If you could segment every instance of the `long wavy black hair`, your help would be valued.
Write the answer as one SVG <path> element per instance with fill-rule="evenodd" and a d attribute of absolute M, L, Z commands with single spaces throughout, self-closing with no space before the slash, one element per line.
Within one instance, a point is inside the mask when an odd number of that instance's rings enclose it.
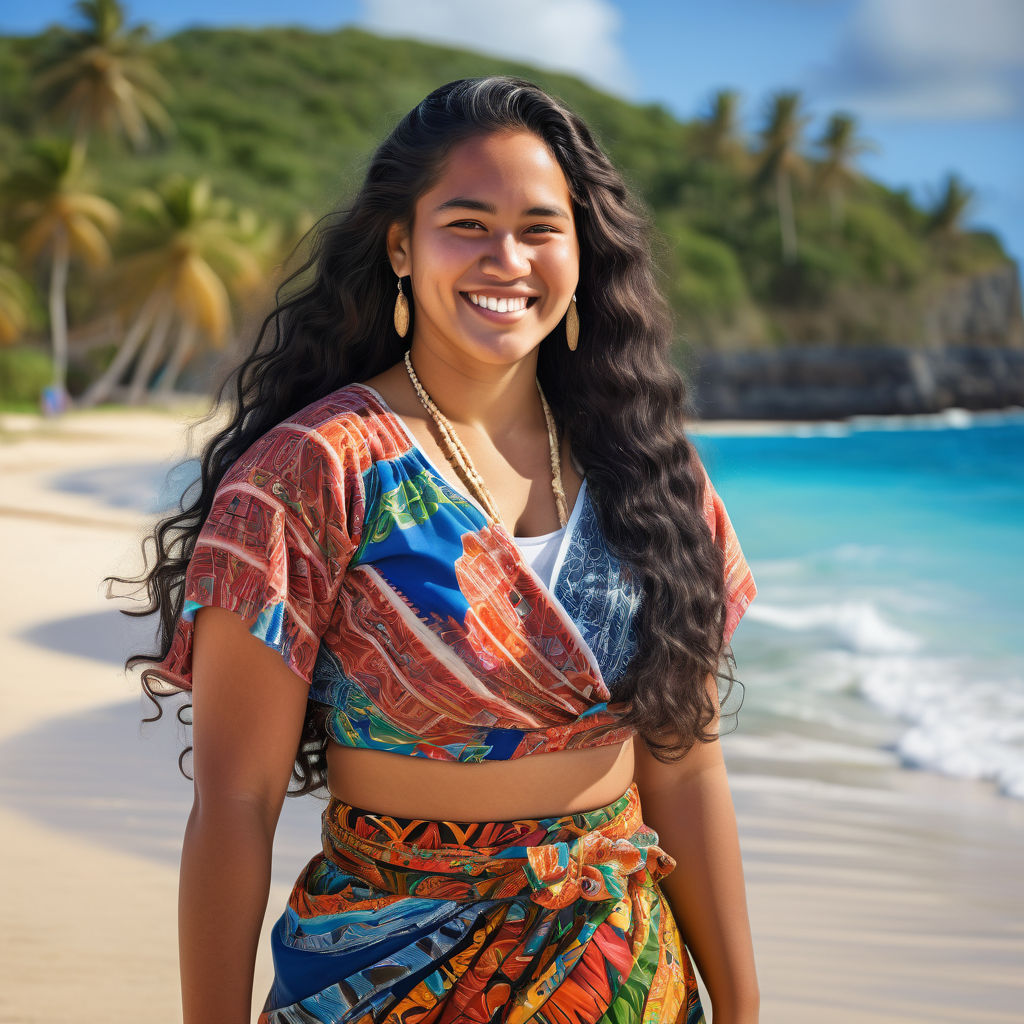
<path fill-rule="evenodd" d="M 616 685 L 614 699 L 624 705 L 623 721 L 633 725 L 660 761 L 681 758 L 694 743 L 716 738 L 709 726 L 733 688 L 735 660 L 723 637 L 726 611 L 723 553 L 713 541 L 703 516 L 704 474 L 683 426 L 691 410 L 686 383 L 671 361 L 672 320 L 655 278 L 648 219 L 584 122 L 560 102 L 526 80 L 495 76 L 455 81 L 432 92 L 400 121 L 372 156 L 363 184 L 348 208 L 328 215 L 313 228 L 307 257 L 277 290 L 275 307 L 263 321 L 251 351 L 217 392 L 218 406 L 232 390 L 231 420 L 207 442 L 201 455 L 201 478 L 147 540 L 155 545 L 155 564 L 134 581 L 148 594 L 149 606 L 127 614 L 159 614 L 161 651 L 128 657 L 126 668 L 166 658 L 182 607 L 185 571 L 219 483 L 230 465 L 264 433 L 308 404 L 345 385 L 371 378 L 402 359 L 406 346 L 392 325 L 396 281 L 386 254 L 386 232 L 393 222 L 410 223 L 416 200 L 436 182 L 453 147 L 483 133 L 524 130 L 539 136 L 553 153 L 568 183 L 580 246 L 580 278 L 576 295 L 582 333 L 577 351 L 568 350 L 563 322 L 540 343 L 537 372 L 561 434 L 568 432 L 609 547 L 641 590 L 637 653 Z M 295 795 L 322 787 L 326 776 L 324 709 L 310 701 L 294 771 Z M 142 685 L 160 718 L 160 699 L 173 693 L 151 668 L 142 672 Z M 728 687 L 715 701 L 705 685 L 709 674 Z M 406 291 L 415 319 L 415 296 Z"/>

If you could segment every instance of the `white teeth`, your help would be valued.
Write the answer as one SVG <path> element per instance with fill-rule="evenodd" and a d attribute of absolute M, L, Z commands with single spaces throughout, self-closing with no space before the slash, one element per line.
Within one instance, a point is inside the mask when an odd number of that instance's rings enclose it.
<path fill-rule="evenodd" d="M 481 295 L 474 293 L 468 293 L 469 300 L 477 306 L 498 312 L 517 312 L 526 308 L 528 301 L 527 297 L 523 296 L 510 298 L 499 298 Z"/>

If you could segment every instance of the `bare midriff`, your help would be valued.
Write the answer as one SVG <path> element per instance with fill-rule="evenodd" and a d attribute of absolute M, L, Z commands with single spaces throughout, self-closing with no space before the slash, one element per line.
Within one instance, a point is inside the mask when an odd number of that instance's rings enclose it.
<path fill-rule="evenodd" d="M 328 788 L 333 796 L 358 808 L 408 818 L 459 821 L 494 821 L 557 816 L 600 808 L 618 799 L 632 784 L 634 771 L 633 739 L 619 744 L 530 755 L 513 760 L 470 763 L 436 760 L 373 750 L 343 747 L 333 742 L 328 747 Z"/>

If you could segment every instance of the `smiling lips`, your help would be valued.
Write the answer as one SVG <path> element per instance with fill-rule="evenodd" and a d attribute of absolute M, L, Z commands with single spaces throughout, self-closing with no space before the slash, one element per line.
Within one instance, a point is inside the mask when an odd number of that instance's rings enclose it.
<path fill-rule="evenodd" d="M 501 314 L 512 314 L 524 312 L 538 297 L 522 295 L 499 297 L 475 293 L 460 293 L 472 305 L 482 311 Z"/>

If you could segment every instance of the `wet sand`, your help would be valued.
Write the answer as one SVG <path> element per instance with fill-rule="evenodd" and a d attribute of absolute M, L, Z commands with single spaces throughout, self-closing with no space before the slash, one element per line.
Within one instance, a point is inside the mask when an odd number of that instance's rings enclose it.
<path fill-rule="evenodd" d="M 0 415 L 0 549 L 8 583 L 2 595 L 5 683 L 0 695 L 0 862 L 0 952 L 7 981 L 0 991 L 0 1021 L 160 1022 L 180 1020 L 175 927 L 178 848 L 192 790 L 177 773 L 178 727 L 172 720 L 140 727 L 144 709 L 135 681 L 120 669 L 124 651 L 147 640 L 145 627 L 116 613 L 99 580 L 111 572 L 135 573 L 154 494 L 171 463 L 183 455 L 183 418 L 164 413 L 112 411 L 70 415 L 56 422 Z M 737 810 L 766 1024 L 881 1022 L 1019 1022 L 1024 998 L 1024 888 L 1018 878 L 1024 839 L 1024 804 L 996 796 L 989 787 L 905 770 L 885 761 L 843 769 L 804 764 L 788 775 L 772 774 L 723 739 Z M 318 846 L 318 800 L 287 801 L 276 847 L 267 925 L 279 916 L 292 880 Z M 265 934 L 255 984 L 254 1011 L 271 982 Z"/>

